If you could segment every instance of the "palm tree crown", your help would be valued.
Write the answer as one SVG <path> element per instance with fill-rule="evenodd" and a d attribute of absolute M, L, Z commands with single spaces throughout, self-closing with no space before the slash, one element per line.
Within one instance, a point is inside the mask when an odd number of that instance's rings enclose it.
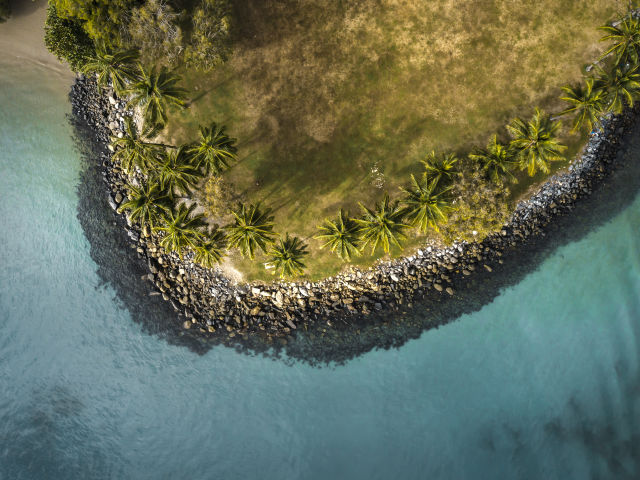
<path fill-rule="evenodd" d="M 506 179 L 516 182 L 515 176 L 509 171 L 515 166 L 514 153 L 508 146 L 501 143 L 497 140 L 497 135 L 494 135 L 492 139 L 487 145 L 485 149 L 476 149 L 473 153 L 469 154 L 469 158 L 480 163 L 482 168 L 495 183 L 500 184 Z"/>
<path fill-rule="evenodd" d="M 603 53 L 601 59 L 611 54 L 615 54 L 615 63 L 619 65 L 623 65 L 627 63 L 638 64 L 640 48 L 640 19 L 636 18 L 629 13 L 623 20 L 615 25 L 605 25 L 598 28 L 607 34 L 600 41 L 609 41 L 613 42 L 612 46 Z"/>
<path fill-rule="evenodd" d="M 361 233 L 362 249 L 366 248 L 367 244 L 372 244 L 372 254 L 379 245 L 382 245 L 384 252 L 389 253 L 391 244 L 401 247 L 400 240 L 405 239 L 404 230 L 410 226 L 404 223 L 404 219 L 405 211 L 400 207 L 398 201 L 390 202 L 389 196 L 385 193 L 382 202 L 376 204 L 375 209 L 372 210 L 360 204 L 363 211 L 363 217 L 355 220 L 361 228 Z"/>
<path fill-rule="evenodd" d="M 155 67 L 148 72 L 139 64 L 139 78 L 129 86 L 125 93 L 132 95 L 129 102 L 130 106 L 139 106 L 142 110 L 145 121 L 145 132 L 149 135 L 156 133 L 167 124 L 167 109 L 169 105 L 184 106 L 184 101 L 186 94 L 185 90 L 176 86 L 181 77 L 169 72 L 165 66 L 158 71 Z"/>
<path fill-rule="evenodd" d="M 321 248 L 329 247 L 331 251 L 337 253 L 339 257 L 346 261 L 350 261 L 352 256 L 361 254 L 358 247 L 360 227 L 357 222 L 353 219 L 341 208 L 339 214 L 335 221 L 325 219 L 324 224 L 319 227 L 321 233 L 314 238 L 325 241 Z"/>
<path fill-rule="evenodd" d="M 211 172 L 215 175 L 218 175 L 229 167 L 229 162 L 236 159 L 236 154 L 235 139 L 230 138 L 225 132 L 225 126 L 219 127 L 213 122 L 210 127 L 204 127 L 200 126 L 200 132 L 201 138 L 198 143 L 191 147 L 190 151 L 193 155 L 194 161 L 199 168 L 202 166 L 207 174 Z"/>
<path fill-rule="evenodd" d="M 425 172 L 428 177 L 440 180 L 440 179 L 447 180 L 452 180 L 454 176 L 458 175 L 456 168 L 456 164 L 459 159 L 454 153 L 445 154 L 445 153 L 438 154 L 432 150 L 422 162 L 425 167 Z"/>
<path fill-rule="evenodd" d="M 565 95 L 560 98 L 571 105 L 560 114 L 567 114 L 571 113 L 575 114 L 573 131 L 580 130 L 585 124 L 589 130 L 600 124 L 600 116 L 604 113 L 606 104 L 605 99 L 605 94 L 603 90 L 594 86 L 594 80 L 591 78 L 587 78 L 584 85 L 580 84 L 576 86 L 568 86 L 561 87 Z"/>
<path fill-rule="evenodd" d="M 181 192 L 189 194 L 192 187 L 196 186 L 202 177 L 200 170 L 192 163 L 192 159 L 185 146 L 182 146 L 169 152 L 164 152 L 152 167 L 153 176 L 160 184 L 162 189 L 166 189 L 171 195 Z"/>
<path fill-rule="evenodd" d="M 225 249 L 227 241 L 225 233 L 220 229 L 216 227 L 207 232 L 193 248 L 194 252 L 195 252 L 194 261 L 207 268 L 213 268 L 214 265 L 220 263 L 225 253 Z"/>
<path fill-rule="evenodd" d="M 183 249 L 187 247 L 196 248 L 202 240 L 203 236 L 201 229 L 206 226 L 203 214 L 193 215 L 197 204 L 193 204 L 189 207 L 181 203 L 177 209 L 169 210 L 164 217 L 164 221 L 162 225 L 155 227 L 154 230 L 164 232 L 165 236 L 161 239 L 160 243 L 163 248 L 169 252 L 177 252 L 182 259 Z"/>
<path fill-rule="evenodd" d="M 153 183 L 151 184 L 144 184 L 140 188 L 130 184 L 126 186 L 129 191 L 128 201 L 121 204 L 118 211 L 130 210 L 129 217 L 132 221 L 137 222 L 142 226 L 148 224 L 153 228 L 154 222 L 158 220 L 162 215 L 171 209 L 172 203 L 166 192 L 162 190 L 158 184 Z"/>
<path fill-rule="evenodd" d="M 507 128 L 513 138 L 510 145 L 516 152 L 521 170 L 527 170 L 529 176 L 533 176 L 538 169 L 545 173 L 550 171 L 549 162 L 563 160 L 562 152 L 567 148 L 556 141 L 555 135 L 561 123 L 551 121 L 549 116 L 536 109 L 534 116 L 528 123 L 517 117 Z"/>
<path fill-rule="evenodd" d="M 125 134 L 122 138 L 112 137 L 112 145 L 115 150 L 112 158 L 119 161 L 122 167 L 126 172 L 130 172 L 134 166 L 139 167 L 145 174 L 157 160 L 160 151 L 158 145 L 145 142 L 138 133 L 136 126 L 131 117 L 126 117 L 125 122 Z"/>
<path fill-rule="evenodd" d="M 269 252 L 269 263 L 274 269 L 274 273 L 278 273 L 280 278 L 297 276 L 303 274 L 305 265 L 302 261 L 303 257 L 308 254 L 306 245 L 297 237 L 290 237 L 287 232 L 285 239 L 280 238 L 277 243 L 273 246 Z"/>
<path fill-rule="evenodd" d="M 632 68 L 617 66 L 609 71 L 605 71 L 599 68 L 599 77 L 597 81 L 597 87 L 602 89 L 605 93 L 605 99 L 609 110 L 615 113 L 621 113 L 626 105 L 633 106 L 634 102 L 640 94 L 640 75 L 639 70 L 640 66 L 636 66 Z"/>
<path fill-rule="evenodd" d="M 138 50 L 134 49 L 109 52 L 103 43 L 96 44 L 96 51 L 95 56 L 88 61 L 82 68 L 81 71 L 86 74 L 96 73 L 98 88 L 108 86 L 109 79 L 118 95 L 125 89 L 127 82 L 136 78 L 136 70 L 135 66 L 139 56 Z"/>
<path fill-rule="evenodd" d="M 254 259 L 256 249 L 259 248 L 266 253 L 267 249 L 267 245 L 272 243 L 275 235 L 274 230 L 273 216 L 270 216 L 271 208 L 262 209 L 260 204 L 252 204 L 248 207 L 243 204 L 239 204 L 238 209 L 232 212 L 234 219 L 234 223 L 226 227 L 229 234 L 229 239 L 228 244 L 229 248 L 239 248 L 243 257 L 247 256 L 251 259 Z"/>
<path fill-rule="evenodd" d="M 422 182 L 418 182 L 413 174 L 411 175 L 412 181 L 412 188 L 401 188 L 406 194 L 404 201 L 406 207 L 406 214 L 411 223 L 419 228 L 421 232 L 425 233 L 429 227 L 439 232 L 438 223 L 446 221 L 447 217 L 447 213 L 452 209 L 447 195 L 452 187 L 444 188 L 440 187 L 437 179 L 430 180 L 427 178 L 423 178 Z"/>

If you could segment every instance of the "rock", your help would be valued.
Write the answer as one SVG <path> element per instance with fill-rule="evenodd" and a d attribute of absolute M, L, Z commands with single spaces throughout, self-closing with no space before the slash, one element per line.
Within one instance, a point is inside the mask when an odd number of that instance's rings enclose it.
<path fill-rule="evenodd" d="M 471 272 L 469 270 L 465 269 L 462 270 L 463 275 L 467 276 L 471 275 Z"/>
<path fill-rule="evenodd" d="M 489 272 L 492 272 L 492 268 L 488 265 L 485 264 L 483 265 L 485 269 Z"/>
<path fill-rule="evenodd" d="M 443 288 L 441 284 L 439 283 L 434 283 L 434 287 L 438 292 L 442 292 L 443 290 Z"/>
<path fill-rule="evenodd" d="M 183 328 L 186 329 L 190 329 L 192 325 L 192 322 L 188 320 L 184 322 L 183 323 Z"/>
<path fill-rule="evenodd" d="M 108 100 L 111 105 L 116 105 L 117 102 L 116 101 L 114 97 L 109 95 Z"/>
<path fill-rule="evenodd" d="M 454 291 L 451 287 L 447 287 L 446 290 L 446 292 L 450 295 L 454 295 Z"/>
<path fill-rule="evenodd" d="M 395 274 L 391 273 L 390 276 L 391 280 L 394 282 L 398 282 L 399 280 L 399 279 Z"/>
<path fill-rule="evenodd" d="M 121 194 L 121 193 L 117 192 L 115 196 L 115 201 L 118 205 L 119 204 L 122 202 L 123 198 Z"/>

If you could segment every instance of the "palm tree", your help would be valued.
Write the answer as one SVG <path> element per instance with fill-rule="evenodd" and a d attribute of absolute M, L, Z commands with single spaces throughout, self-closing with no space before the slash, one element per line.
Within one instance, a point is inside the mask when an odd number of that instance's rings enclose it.
<path fill-rule="evenodd" d="M 427 229 L 430 227 L 439 232 L 438 223 L 446 221 L 447 217 L 447 213 L 452 209 L 447 195 L 452 187 L 442 188 L 437 179 L 430 180 L 427 178 L 423 178 L 422 182 L 418 182 L 413 174 L 411 175 L 412 181 L 412 188 L 401 188 L 406 194 L 404 201 L 406 208 L 405 213 L 411 224 L 418 227 L 422 233 L 426 233 Z"/>
<path fill-rule="evenodd" d="M 435 179 L 452 180 L 458 173 L 455 168 L 458 159 L 455 153 L 444 154 L 446 153 L 437 154 L 432 150 L 422 162 L 425 167 L 425 172 L 427 176 Z"/>
<path fill-rule="evenodd" d="M 239 248 L 242 256 L 254 259 L 256 249 L 259 248 L 266 253 L 267 249 L 267 245 L 271 244 L 275 235 L 274 230 L 273 216 L 270 216 L 271 208 L 262 209 L 259 203 L 257 204 L 252 204 L 248 207 L 243 204 L 239 204 L 237 210 L 232 212 L 235 222 L 225 228 L 229 234 L 228 248 Z"/>
<path fill-rule="evenodd" d="M 131 171 L 134 166 L 139 167 L 145 174 L 149 170 L 158 159 L 160 152 L 158 144 L 145 142 L 139 134 L 136 126 L 131 117 L 126 117 L 125 122 L 125 134 L 122 138 L 112 137 L 112 143 L 111 144 L 115 151 L 112 158 L 119 161 L 122 167 L 127 173 Z"/>
<path fill-rule="evenodd" d="M 566 146 L 559 144 L 555 137 L 556 132 L 560 126 L 560 122 L 552 122 L 550 117 L 536 108 L 535 113 L 530 121 L 526 122 L 519 118 L 514 119 L 507 128 L 513 138 L 510 146 L 515 150 L 520 169 L 528 171 L 529 176 L 533 176 L 538 169 L 545 173 L 550 171 L 549 162 L 563 160 L 562 152 L 566 149 Z"/>
<path fill-rule="evenodd" d="M 164 151 L 157 161 L 152 165 L 152 173 L 155 180 L 158 181 L 162 189 L 166 189 L 171 195 L 175 195 L 177 191 L 189 194 L 191 188 L 198 184 L 202 177 L 200 170 L 192 163 L 192 159 L 186 146 L 182 146 L 169 152 Z"/>
<path fill-rule="evenodd" d="M 576 115 L 574 121 L 573 131 L 580 130 L 584 124 L 591 130 L 595 124 L 597 127 L 600 123 L 600 116 L 605 112 L 605 92 L 600 88 L 594 87 L 594 79 L 587 78 L 584 86 L 580 84 L 576 86 L 564 86 L 562 89 L 565 95 L 561 99 L 569 103 L 569 107 L 560 113 L 561 115 L 572 113 Z"/>
<path fill-rule="evenodd" d="M 398 201 L 390 202 L 389 196 L 385 193 L 382 202 L 376 203 L 375 210 L 370 209 L 361 204 L 360 205 L 363 211 L 363 217 L 355 220 L 361 228 L 361 233 L 362 251 L 368 244 L 372 244 L 372 253 L 374 253 L 378 245 L 382 245 L 384 252 L 389 253 L 391 243 L 401 248 L 400 240 L 405 239 L 404 230 L 410 226 L 404 223 L 405 210 L 400 207 Z"/>
<path fill-rule="evenodd" d="M 612 41 L 613 45 L 602 54 L 601 59 L 611 54 L 615 54 L 615 64 L 622 65 L 629 63 L 637 65 L 639 60 L 640 46 L 640 19 L 636 18 L 629 13 L 623 20 L 615 25 L 605 25 L 598 28 L 607 34 L 600 41 Z"/>
<path fill-rule="evenodd" d="M 99 91 L 103 87 L 107 86 L 110 79 L 115 91 L 119 94 L 125 89 L 127 82 L 136 78 L 136 63 L 139 57 L 138 49 L 120 50 L 112 53 L 105 47 L 104 43 L 97 43 L 95 51 L 95 56 L 88 61 L 81 69 L 82 73 L 87 74 L 97 73 L 97 83 Z"/>
<path fill-rule="evenodd" d="M 177 252 L 181 259 L 183 250 L 187 247 L 194 248 L 200 243 L 203 237 L 202 228 L 206 226 L 203 214 L 193 215 L 196 205 L 195 203 L 188 207 L 184 204 L 180 204 L 177 209 L 169 210 L 164 217 L 164 222 L 159 226 L 154 227 L 154 231 L 160 231 L 165 233 L 164 237 L 161 239 L 160 244 L 168 252 Z"/>
<path fill-rule="evenodd" d="M 198 143 L 193 146 L 189 152 L 193 154 L 194 162 L 199 168 L 203 166 L 206 174 L 213 172 L 214 175 L 218 175 L 229 167 L 229 162 L 236 159 L 236 154 L 235 139 L 230 138 L 225 132 L 225 126 L 218 127 L 216 123 L 212 123 L 210 127 L 204 127 L 200 126 L 200 133 L 201 137 Z"/>
<path fill-rule="evenodd" d="M 166 192 L 162 190 L 158 184 L 153 183 L 149 184 L 143 184 L 140 188 L 128 183 L 127 188 L 129 190 L 128 201 L 121 204 L 118 210 L 120 213 L 125 210 L 129 210 L 129 217 L 131 221 L 137 222 L 142 226 L 147 224 L 153 228 L 155 222 L 172 208 L 172 202 Z"/>
<path fill-rule="evenodd" d="M 497 140 L 497 135 L 494 135 L 492 139 L 487 145 L 485 149 L 476 149 L 473 153 L 469 154 L 469 158 L 480 163 L 482 168 L 495 183 L 500 184 L 506 179 L 517 183 L 516 177 L 510 171 L 515 165 L 514 152 L 508 146 L 501 143 Z"/>
<path fill-rule="evenodd" d="M 639 65 L 631 68 L 616 66 L 609 72 L 599 69 L 599 77 L 596 85 L 605 92 L 605 99 L 608 110 L 617 113 L 621 113 L 626 105 L 633 106 L 634 102 L 638 97 L 640 93 L 640 80 Z"/>
<path fill-rule="evenodd" d="M 220 263 L 224 256 L 227 239 L 223 231 L 216 226 L 215 228 L 208 231 L 207 233 L 193 248 L 195 254 L 194 261 L 207 268 L 213 268 L 214 265 Z"/>
<path fill-rule="evenodd" d="M 320 248 L 329 247 L 331 251 L 337 253 L 340 258 L 346 261 L 350 261 L 353 255 L 361 255 L 358 247 L 360 227 L 357 222 L 353 219 L 341 208 L 339 214 L 335 222 L 325 218 L 323 226 L 318 227 L 322 233 L 314 237 L 325 242 Z"/>
<path fill-rule="evenodd" d="M 132 95 L 128 105 L 142 108 L 145 124 L 145 134 L 152 135 L 163 129 L 167 122 L 167 109 L 169 105 L 183 106 L 186 93 L 184 89 L 177 87 L 180 77 L 169 72 L 165 66 L 158 71 L 155 66 L 149 73 L 139 64 L 139 78 L 129 86 L 125 93 Z"/>
<path fill-rule="evenodd" d="M 279 273 L 280 278 L 291 277 L 297 276 L 303 274 L 305 266 L 301 259 L 308 254 L 306 245 L 297 237 L 290 237 L 287 232 L 285 239 L 279 238 L 278 243 L 271 248 L 269 252 L 269 259 L 268 264 L 274 268 L 274 273 Z"/>

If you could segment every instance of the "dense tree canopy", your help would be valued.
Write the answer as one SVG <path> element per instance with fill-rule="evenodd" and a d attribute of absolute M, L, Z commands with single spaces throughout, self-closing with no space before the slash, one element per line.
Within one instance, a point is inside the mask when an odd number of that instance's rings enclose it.
<path fill-rule="evenodd" d="M 61 18 L 58 14 L 55 6 L 50 4 L 47 11 L 47 17 L 45 23 L 45 44 L 48 50 L 59 59 L 67 62 L 72 70 L 78 72 L 88 61 L 95 53 L 94 45 L 91 39 L 83 29 L 80 21 L 73 19 L 69 19 Z"/>

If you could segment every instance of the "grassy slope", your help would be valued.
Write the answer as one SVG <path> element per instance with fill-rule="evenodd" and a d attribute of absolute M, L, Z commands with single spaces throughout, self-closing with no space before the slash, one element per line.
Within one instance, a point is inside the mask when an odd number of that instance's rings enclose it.
<path fill-rule="evenodd" d="M 410 173 L 420 171 L 419 161 L 430 149 L 454 149 L 464 152 L 473 145 L 484 144 L 490 135 L 516 115 L 529 115 L 536 104 L 552 112 L 562 108 L 557 98 L 560 85 L 580 79 L 581 67 L 602 51 L 595 28 L 624 7 L 624 0 L 475 0 L 462 3 L 455 0 L 382 0 L 338 1 L 334 0 L 266 1 L 236 0 L 237 39 L 232 60 L 212 74 L 186 73 L 186 85 L 193 94 L 192 108 L 173 116 L 168 135 L 178 143 L 195 137 L 198 122 L 221 121 L 239 141 L 240 162 L 224 176 L 233 186 L 235 197 L 244 201 L 262 200 L 274 208 L 280 232 L 288 231 L 304 238 L 313 236 L 322 218 L 335 215 L 341 205 L 356 213 L 358 200 L 371 205 L 386 190 L 395 195 Z M 338 271 L 342 265 L 336 258 L 317 248 L 320 243 L 309 237 L 312 254 L 307 263 L 314 279 Z M 249 262 L 233 256 L 230 262 L 249 279 L 270 278 L 259 262 Z M 531 184 L 525 180 L 514 193 L 521 193 Z M 567 139 L 577 152 L 580 138 Z M 366 256 L 357 263 L 372 262 Z"/>

